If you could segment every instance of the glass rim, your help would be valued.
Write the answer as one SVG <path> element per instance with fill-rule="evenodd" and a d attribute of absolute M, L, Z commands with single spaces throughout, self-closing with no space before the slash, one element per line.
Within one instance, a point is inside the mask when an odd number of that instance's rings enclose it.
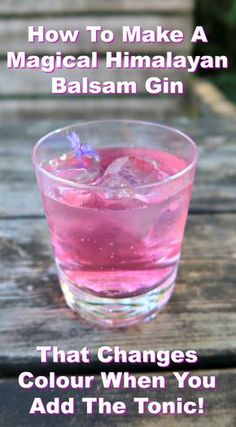
<path fill-rule="evenodd" d="M 48 133 L 39 139 L 33 147 L 32 152 L 32 161 L 35 168 L 49 178 L 59 183 L 82 190 L 88 189 L 95 191 L 101 189 L 104 191 L 107 189 L 106 185 L 98 185 L 77 183 L 61 177 L 54 175 L 42 167 L 37 160 L 37 150 L 46 139 L 53 135 L 65 132 L 76 127 L 85 127 L 91 125 L 96 125 L 108 123 L 127 124 L 153 126 L 176 134 L 180 136 L 193 147 L 193 159 L 189 164 L 178 172 L 159 181 L 141 185 L 135 185 L 131 188 L 136 190 L 143 189 L 154 187 L 159 187 L 175 180 L 184 175 L 193 169 L 197 163 L 199 151 L 197 146 L 193 139 L 181 131 L 173 127 L 153 122 L 139 120 L 125 119 L 105 119 L 103 120 L 99 120 L 80 122 L 76 122 L 73 124 L 60 128 L 58 128 Z M 120 187 L 116 187 L 111 190 L 115 191 Z"/>

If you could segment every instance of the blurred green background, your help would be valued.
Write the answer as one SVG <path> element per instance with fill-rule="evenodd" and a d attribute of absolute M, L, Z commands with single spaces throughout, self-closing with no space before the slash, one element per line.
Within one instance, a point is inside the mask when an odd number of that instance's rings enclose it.
<path fill-rule="evenodd" d="M 218 70 L 213 73 L 211 72 L 206 73 L 206 70 L 203 71 L 205 77 L 209 78 L 219 89 L 221 89 L 230 100 L 236 103 L 236 0 L 196 0 L 195 17 L 196 25 L 202 25 L 206 31 L 208 36 L 209 44 L 198 44 L 195 50 L 195 54 L 204 55 L 227 55 L 229 59 L 229 70 Z"/>

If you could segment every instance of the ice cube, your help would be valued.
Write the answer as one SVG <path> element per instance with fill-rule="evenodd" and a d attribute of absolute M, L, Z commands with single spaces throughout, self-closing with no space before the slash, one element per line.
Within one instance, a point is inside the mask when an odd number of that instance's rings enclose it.
<path fill-rule="evenodd" d="M 117 187 L 130 187 L 154 183 L 163 179 L 169 176 L 163 171 L 162 171 L 156 161 L 147 158 L 143 159 L 137 157 L 131 156 L 124 156 L 116 159 L 108 166 L 103 175 L 101 182 L 113 188 L 117 185 Z"/>
<path fill-rule="evenodd" d="M 135 187 L 158 182 L 168 176 L 167 174 L 160 169 L 156 161 L 146 158 L 142 159 L 134 156 L 125 156 L 114 159 L 106 169 L 102 177 L 98 180 L 96 184 L 104 186 L 106 190 L 103 195 L 104 199 L 111 202 L 113 208 L 117 208 L 112 201 L 119 201 L 118 207 L 128 204 L 128 208 L 135 207 L 140 207 L 149 200 L 149 196 L 150 190 L 148 190 L 148 194 L 143 194 L 135 190 Z"/>
<path fill-rule="evenodd" d="M 99 183 L 112 189 L 116 189 L 129 188 L 130 186 L 128 181 L 117 174 L 118 175 L 108 174 L 107 175 L 103 175 L 100 180 Z"/>
<path fill-rule="evenodd" d="M 46 169 L 56 176 L 70 181 L 82 184 L 94 184 L 101 175 L 100 170 L 100 166 L 98 162 L 91 158 L 86 157 L 79 161 L 73 152 L 69 152 L 62 155 L 58 158 L 50 160 Z"/>
<path fill-rule="evenodd" d="M 126 200 L 132 198 L 133 194 L 133 191 L 128 181 L 124 179 L 118 175 L 112 175 L 108 174 L 107 176 L 104 176 L 97 181 L 98 184 L 103 186 L 105 191 L 104 191 L 100 194 L 100 198 L 104 200 L 105 205 L 110 206 L 110 202 L 113 206 L 113 200 L 119 201 L 119 208 L 121 200 Z"/>
<path fill-rule="evenodd" d="M 71 169 L 56 170 L 52 173 L 55 175 L 66 180 L 81 184 L 94 184 L 100 176 L 100 174 L 99 170 L 88 170 L 85 168 L 69 168 Z"/>

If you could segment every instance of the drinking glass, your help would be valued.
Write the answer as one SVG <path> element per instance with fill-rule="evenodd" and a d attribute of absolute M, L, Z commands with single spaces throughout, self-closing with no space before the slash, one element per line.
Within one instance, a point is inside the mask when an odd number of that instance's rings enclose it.
<path fill-rule="evenodd" d="M 174 129 L 154 123 L 124 120 L 105 120 L 76 124 L 53 132 L 40 139 L 33 150 L 33 162 L 38 183 L 41 193 L 60 283 L 66 302 L 72 309 L 91 322 L 111 326 L 126 326 L 137 322 L 151 319 L 169 300 L 174 288 L 197 160 L 197 147 L 189 137 Z M 103 177 L 96 182 L 89 183 L 74 179 L 75 170 L 69 164 L 73 155 L 67 139 L 72 135 L 76 135 L 85 146 L 91 147 L 104 160 Z M 57 165 L 63 163 L 62 173 L 57 173 Z"/>

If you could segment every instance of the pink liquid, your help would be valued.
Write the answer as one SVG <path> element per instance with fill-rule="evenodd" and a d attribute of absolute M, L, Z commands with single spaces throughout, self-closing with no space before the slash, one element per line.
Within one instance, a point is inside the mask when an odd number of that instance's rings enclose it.
<path fill-rule="evenodd" d="M 158 286 L 175 274 L 180 252 L 190 197 L 193 177 L 179 176 L 174 182 L 170 180 L 162 185 L 153 185 L 149 188 L 136 189 L 129 195 L 117 194 L 117 190 L 113 190 L 94 186 L 83 190 L 58 181 L 57 187 L 47 190 L 46 184 L 42 189 L 44 206 L 60 278 L 87 292 L 100 296 L 118 298 L 138 295 Z M 141 158 L 145 157 L 159 162 L 162 171 L 169 176 L 173 175 L 187 167 L 184 160 L 165 152 L 140 148 L 119 149 L 115 148 L 99 149 L 103 171 L 116 158 L 123 156 L 135 156 Z M 75 163 L 76 159 L 68 160 L 68 169 Z"/>

